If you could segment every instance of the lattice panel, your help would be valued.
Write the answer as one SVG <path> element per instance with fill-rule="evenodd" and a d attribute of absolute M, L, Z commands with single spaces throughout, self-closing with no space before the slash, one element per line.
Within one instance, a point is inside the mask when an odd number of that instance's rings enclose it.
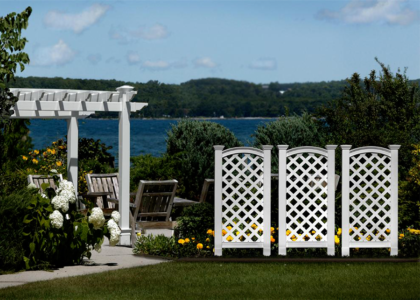
<path fill-rule="evenodd" d="M 350 241 L 358 241 L 362 242 L 377 241 L 390 241 L 391 211 L 391 158 L 385 155 L 376 153 L 366 153 L 350 157 L 350 185 L 349 204 L 350 218 L 349 222 L 350 226 Z"/>
<path fill-rule="evenodd" d="M 263 159 L 259 156 L 248 154 L 234 154 L 223 158 L 222 167 L 222 224 L 223 242 L 263 242 L 263 211 L 264 207 L 263 198 L 263 191 L 264 187 L 263 180 Z"/>
<path fill-rule="evenodd" d="M 312 153 L 304 153 L 289 156 L 287 160 L 286 205 L 287 216 L 286 219 L 286 227 L 288 231 L 287 241 L 327 241 L 327 230 L 328 178 L 328 160 L 326 156 Z"/>

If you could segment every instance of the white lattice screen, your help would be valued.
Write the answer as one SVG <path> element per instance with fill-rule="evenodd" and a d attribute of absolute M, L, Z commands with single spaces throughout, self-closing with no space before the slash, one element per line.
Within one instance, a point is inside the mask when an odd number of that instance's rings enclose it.
<path fill-rule="evenodd" d="M 215 209 L 221 214 L 219 219 L 215 213 L 215 255 L 221 255 L 221 248 L 264 248 L 264 254 L 269 256 L 270 248 L 270 201 L 269 197 L 271 192 L 270 176 L 271 176 L 270 153 L 271 146 L 265 146 L 263 151 L 258 149 L 245 147 L 229 149 L 224 151 L 218 150 L 215 145 L 216 151 L 215 201 Z M 216 175 L 219 170 L 220 178 Z M 220 248 L 218 248 L 218 241 L 220 241 Z M 264 211 L 268 209 L 268 213 Z"/>
<path fill-rule="evenodd" d="M 350 145 L 342 146 L 343 151 L 343 251 L 342 255 L 349 255 L 349 248 L 374 248 L 385 247 L 394 248 L 391 255 L 396 255 L 398 244 L 392 243 L 394 238 L 396 241 L 397 227 L 397 188 L 397 182 L 393 184 L 393 180 L 397 181 L 398 171 L 398 150 L 399 146 L 390 146 L 390 150 L 378 147 L 368 147 L 358 148 L 350 151 Z M 396 158 L 396 163 L 392 155 L 393 153 Z"/>
<path fill-rule="evenodd" d="M 327 145 L 328 150 L 316 147 L 300 147 L 288 150 L 287 145 L 278 146 L 279 152 L 279 255 L 286 255 L 286 248 L 305 247 L 323 247 L 328 248 L 328 255 L 334 255 L 334 214 L 335 180 L 334 162 L 336 145 Z"/>

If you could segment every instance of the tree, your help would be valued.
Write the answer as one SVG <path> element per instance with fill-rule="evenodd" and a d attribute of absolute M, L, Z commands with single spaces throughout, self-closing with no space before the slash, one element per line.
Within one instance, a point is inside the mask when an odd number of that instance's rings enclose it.
<path fill-rule="evenodd" d="M 19 64 L 21 72 L 25 67 L 24 65 L 29 63 L 29 58 L 27 53 L 23 52 L 27 39 L 21 37 L 22 30 L 27 28 L 29 17 L 32 11 L 31 7 L 27 7 L 21 14 L 11 13 L 4 17 L 0 17 L 0 114 L 0 164 L 1 168 L 0 181 L 0 191 L 3 190 L 4 184 L 7 180 L 5 174 L 7 169 L 14 169 L 13 165 L 17 157 L 21 154 L 27 154 L 27 150 L 32 146 L 27 126 L 30 122 L 27 120 L 10 120 L 10 109 L 19 99 L 12 94 L 6 84 L 15 79 L 14 75 Z"/>
<path fill-rule="evenodd" d="M 389 67 L 387 67 L 376 58 L 381 68 L 379 77 L 374 70 L 362 82 L 360 75 L 356 73 L 347 81 L 349 85 L 344 88 L 341 97 L 329 102 L 318 110 L 317 115 L 322 119 L 330 140 L 336 144 L 351 144 L 354 148 L 364 146 L 379 146 L 386 147 L 390 144 L 400 144 L 400 164 L 403 177 L 411 166 L 411 145 L 418 142 L 420 137 L 420 97 L 417 84 L 409 81 L 405 72 L 398 71 L 394 76 Z"/>

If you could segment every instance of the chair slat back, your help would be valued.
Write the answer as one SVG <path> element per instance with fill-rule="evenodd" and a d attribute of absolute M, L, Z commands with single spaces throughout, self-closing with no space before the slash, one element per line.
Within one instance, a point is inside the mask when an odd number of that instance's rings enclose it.
<path fill-rule="evenodd" d="M 28 175 L 27 179 L 29 184 L 32 183 L 36 185 L 36 187 L 40 189 L 40 193 L 42 189 L 42 187 L 41 187 L 43 183 L 48 183 L 52 189 L 53 188 L 55 190 L 58 188 L 55 183 L 53 177 L 48 175 Z M 63 179 L 62 174 L 57 174 L 58 178 L 59 176 L 59 181 L 62 181 Z"/>
<path fill-rule="evenodd" d="M 86 179 L 89 192 L 109 192 L 113 193 L 107 198 L 111 199 L 115 199 L 119 200 L 119 173 L 108 173 L 106 174 L 86 174 Z M 97 203 L 99 207 L 103 207 L 102 198 L 98 197 Z M 116 204 L 109 202 L 108 204 L 109 208 L 114 208 Z"/>
<path fill-rule="evenodd" d="M 205 179 L 199 201 L 200 203 L 207 202 L 214 204 L 214 179 Z"/>
<path fill-rule="evenodd" d="M 176 180 L 156 181 L 145 181 L 141 180 L 139 184 L 138 190 L 136 195 L 134 215 L 135 221 L 169 221 L 173 201 L 178 183 Z"/>

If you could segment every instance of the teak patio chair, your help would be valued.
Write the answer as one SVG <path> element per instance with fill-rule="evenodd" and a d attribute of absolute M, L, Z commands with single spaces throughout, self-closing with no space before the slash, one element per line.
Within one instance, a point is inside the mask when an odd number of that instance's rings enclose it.
<path fill-rule="evenodd" d="M 103 203 L 102 197 L 98 197 L 96 202 L 97 206 L 105 209 L 116 209 L 118 204 L 119 198 L 119 173 L 108 173 L 106 174 L 86 174 L 86 178 L 88 190 L 88 193 L 103 192 L 108 192 L 112 193 L 107 197 L 107 203 Z"/>
<path fill-rule="evenodd" d="M 213 204 L 214 204 L 214 179 L 205 179 L 203 185 L 199 200 L 199 201 L 190 200 L 177 197 L 174 198 L 174 206 L 189 206 L 194 205 L 200 203 L 209 202 Z"/>
<path fill-rule="evenodd" d="M 32 183 L 35 184 L 36 187 L 40 189 L 40 193 L 42 189 L 42 187 L 41 187 L 43 183 L 48 183 L 55 191 L 57 188 L 52 176 L 46 175 L 29 175 L 27 176 L 28 184 Z M 58 178 L 59 176 L 59 181 L 62 181 L 63 179 L 62 174 L 57 174 Z"/>
<path fill-rule="evenodd" d="M 136 232 L 149 229 L 168 230 L 172 231 L 176 225 L 176 222 L 170 220 L 170 215 L 178 181 L 174 180 L 156 181 L 146 181 L 140 180 L 135 200 L 134 209 L 134 213 L 130 216 L 131 226 L 131 234 L 132 246 L 136 241 Z"/>

